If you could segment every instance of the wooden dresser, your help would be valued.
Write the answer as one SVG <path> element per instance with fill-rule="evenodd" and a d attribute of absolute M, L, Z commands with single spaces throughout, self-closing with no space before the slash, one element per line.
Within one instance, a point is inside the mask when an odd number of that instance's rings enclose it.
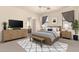
<path fill-rule="evenodd" d="M 71 39 L 71 32 L 69 31 L 61 31 L 61 36 L 62 38 L 66 38 Z"/>
<path fill-rule="evenodd" d="M 27 37 L 28 30 L 26 29 L 17 30 L 19 29 L 15 30 L 3 30 L 2 33 L 2 41 L 5 41 L 12 40 L 20 38 Z"/>

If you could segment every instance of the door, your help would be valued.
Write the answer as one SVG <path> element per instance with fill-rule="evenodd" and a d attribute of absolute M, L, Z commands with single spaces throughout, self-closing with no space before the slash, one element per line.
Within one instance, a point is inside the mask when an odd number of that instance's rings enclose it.
<path fill-rule="evenodd" d="M 33 24 L 31 24 L 32 28 L 32 32 L 36 32 L 36 20 L 34 18 L 31 23 Z"/>

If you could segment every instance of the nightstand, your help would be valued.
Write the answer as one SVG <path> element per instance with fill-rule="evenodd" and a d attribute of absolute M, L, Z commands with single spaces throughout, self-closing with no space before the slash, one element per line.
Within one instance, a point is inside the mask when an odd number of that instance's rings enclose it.
<path fill-rule="evenodd" d="M 69 31 L 61 31 L 61 37 L 64 38 L 71 39 L 71 32 Z"/>

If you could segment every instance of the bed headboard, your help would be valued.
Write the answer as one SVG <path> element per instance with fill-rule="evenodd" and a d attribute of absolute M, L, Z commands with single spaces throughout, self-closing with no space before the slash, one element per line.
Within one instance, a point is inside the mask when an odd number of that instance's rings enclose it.
<path fill-rule="evenodd" d="M 47 29 L 42 29 L 39 31 L 51 31 L 56 30 L 61 32 L 61 26 L 49 26 L 47 27 L 45 28 Z"/>
<path fill-rule="evenodd" d="M 48 26 L 48 29 L 51 28 L 49 29 L 61 31 L 61 26 Z"/>

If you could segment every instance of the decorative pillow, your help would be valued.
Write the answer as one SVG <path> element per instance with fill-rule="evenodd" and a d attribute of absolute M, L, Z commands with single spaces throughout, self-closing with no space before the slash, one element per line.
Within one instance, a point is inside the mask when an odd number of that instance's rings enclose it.
<path fill-rule="evenodd" d="M 52 29 L 47 29 L 48 31 L 52 31 Z"/>
<path fill-rule="evenodd" d="M 52 30 L 58 32 L 59 30 L 60 29 L 56 27 L 51 29 L 54 29 Z"/>

